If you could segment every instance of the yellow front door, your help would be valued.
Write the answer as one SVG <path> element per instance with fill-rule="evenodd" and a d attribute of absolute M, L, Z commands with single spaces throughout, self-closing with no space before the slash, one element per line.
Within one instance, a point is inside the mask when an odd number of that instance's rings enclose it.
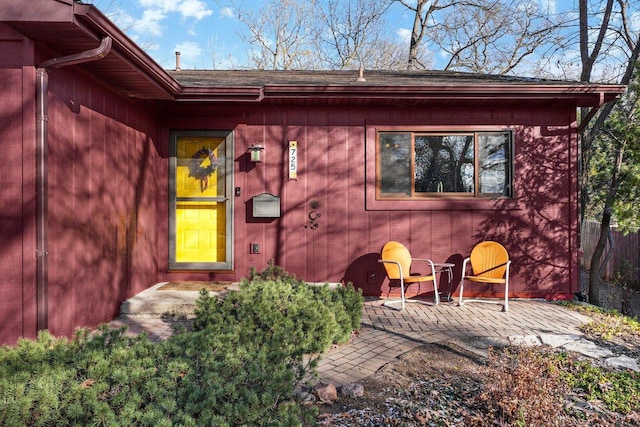
<path fill-rule="evenodd" d="M 225 171 L 232 170 L 225 163 L 230 156 L 227 152 L 230 148 L 230 139 L 228 135 L 220 135 L 194 134 L 190 132 L 174 132 L 172 136 L 172 172 L 171 199 L 172 204 L 170 247 L 170 267 L 177 269 L 231 269 L 230 225 L 228 221 L 231 216 L 228 196 L 230 179 Z"/>

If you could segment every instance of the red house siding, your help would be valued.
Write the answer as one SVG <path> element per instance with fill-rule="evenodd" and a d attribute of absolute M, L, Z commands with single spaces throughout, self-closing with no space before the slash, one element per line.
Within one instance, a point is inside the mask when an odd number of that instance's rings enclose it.
<path fill-rule="evenodd" d="M 48 328 L 54 335 L 71 335 L 78 326 L 93 326 L 111 320 L 118 312 L 122 301 L 155 283 L 158 269 L 156 225 L 158 186 L 166 182 L 166 173 L 158 180 L 161 159 L 156 146 L 156 124 L 152 109 L 140 103 L 131 102 L 81 73 L 70 69 L 58 69 L 49 72 L 49 118 L 48 125 L 49 169 Z M 2 220 L 0 224 L 0 295 L 0 343 L 13 343 L 20 337 L 36 337 L 35 216 L 35 147 L 36 143 L 35 76 L 34 58 L 39 56 L 32 43 L 0 26 L 0 45 L 5 53 L 0 60 L 0 87 L 2 91 L 0 136 L 6 163 L 0 172 Z"/>
<path fill-rule="evenodd" d="M 69 1 L 39 0 L 37 8 L 17 7 L 17 0 L 0 0 L 0 91 L 0 138 L 4 162 L 0 177 L 0 344 L 13 343 L 21 336 L 34 337 L 43 318 L 36 296 L 39 290 L 48 289 L 47 327 L 56 335 L 70 335 L 77 326 L 94 326 L 115 316 L 122 301 L 159 281 L 191 279 L 241 280 L 252 266 L 261 270 L 271 260 L 306 281 L 352 282 L 367 294 L 386 295 L 395 292 L 387 284 L 377 256 L 382 245 L 390 239 L 403 241 L 416 256 L 454 262 L 459 266 L 476 242 L 495 238 L 506 246 L 512 258 L 512 289 L 514 296 L 551 298 L 571 296 L 578 288 L 578 232 L 576 107 L 600 108 L 624 92 L 624 87 L 440 72 L 411 73 L 371 71 L 366 82 L 355 81 L 351 72 L 165 71 L 92 5 Z M 512 130 L 515 142 L 513 199 L 376 200 L 376 131 L 389 130 Z M 229 271 L 169 271 L 169 132 L 173 130 L 229 130 L 234 134 L 234 186 L 241 190 L 233 199 L 233 269 Z M 44 117 L 36 117 L 36 65 L 46 62 L 54 68 L 49 70 L 47 138 L 48 144 L 48 257 L 47 286 L 36 275 L 36 210 L 38 197 L 36 169 L 36 123 L 45 123 Z M 281 197 L 281 218 L 269 220 L 251 217 L 251 197 L 267 192 Z M 288 142 L 294 140 L 299 144 L 297 180 L 288 180 Z M 248 162 L 247 149 L 256 142 L 264 145 L 266 160 L 259 165 Z M 249 254 L 251 242 L 260 244 L 260 254 Z M 409 288 L 409 294 L 429 293 L 431 289 Z M 481 295 L 496 296 L 491 289 L 482 289 Z M 460 267 L 452 283 L 458 284 Z"/>
<path fill-rule="evenodd" d="M 444 108 L 438 105 L 417 108 L 262 106 L 248 105 L 231 108 L 207 108 L 204 116 L 196 107 L 168 109 L 169 114 L 160 120 L 169 128 L 224 129 L 235 131 L 235 186 L 241 187 L 241 197 L 235 197 L 235 271 L 222 274 L 208 274 L 207 277 L 240 280 L 252 266 L 262 270 L 270 259 L 306 281 L 326 282 L 352 281 L 367 294 L 387 295 L 390 291 L 376 257 L 381 247 L 388 240 L 403 241 L 414 254 L 439 261 L 454 260 L 459 263 L 479 240 L 494 239 L 504 243 L 513 258 L 512 289 L 516 296 L 549 298 L 568 297 L 577 291 L 577 235 L 578 229 L 575 174 L 576 142 L 571 130 L 575 123 L 574 108 L 538 108 L 527 105 L 479 108 L 475 106 Z M 513 200 L 375 201 L 375 130 L 390 129 L 513 129 L 515 144 L 515 194 Z M 253 221 L 247 210 L 251 197 L 265 191 L 282 197 L 282 217 L 268 222 Z M 289 180 L 287 173 L 288 143 L 291 139 L 299 142 L 298 180 Z M 266 162 L 256 165 L 246 162 L 246 149 L 257 141 L 265 146 Z M 310 201 L 319 201 L 318 229 L 309 228 Z M 199 277 L 196 273 L 174 273 L 165 274 L 162 279 Z M 261 254 L 249 254 L 249 242 L 261 243 Z M 161 270 L 166 269 L 166 257 L 161 257 Z M 496 296 L 488 287 L 480 293 Z M 414 293 L 429 291 L 415 288 Z"/>
<path fill-rule="evenodd" d="M 156 253 L 156 205 L 158 184 L 157 168 L 160 158 L 154 143 L 155 121 L 149 109 L 126 100 L 72 71 L 61 69 L 50 73 L 49 124 L 49 328 L 53 334 L 68 334 L 78 326 L 93 325 L 112 319 L 118 312 L 122 301 L 155 283 L 157 270 Z M 167 182 L 164 176 L 159 182 Z"/>
<path fill-rule="evenodd" d="M 35 70 L 22 65 L 34 60 L 32 44 L 18 35 L 0 26 L 0 47 L 4 53 L 0 58 L 0 88 L 3 94 L 0 104 L 0 136 L 3 158 L 3 165 L 0 169 L 0 185 L 2 197 L 0 199 L 0 312 L 2 316 L 0 320 L 0 344 L 7 342 L 11 343 L 21 336 L 33 336 L 35 329 L 35 170 L 35 129 L 32 124 L 35 113 L 35 99 L 23 99 L 23 93 L 35 93 Z"/>

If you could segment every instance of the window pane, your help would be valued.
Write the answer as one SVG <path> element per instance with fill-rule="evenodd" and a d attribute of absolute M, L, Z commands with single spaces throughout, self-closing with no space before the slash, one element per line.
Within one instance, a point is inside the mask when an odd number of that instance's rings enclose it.
<path fill-rule="evenodd" d="M 415 192 L 429 193 L 440 192 L 474 192 L 474 148 L 473 143 L 474 139 L 472 135 L 439 135 L 427 136 L 423 135 L 415 137 Z"/>
<path fill-rule="evenodd" d="M 380 193 L 397 193 L 411 195 L 411 134 L 407 133 L 384 133 L 379 135 L 380 175 Z"/>
<path fill-rule="evenodd" d="M 479 153 L 479 192 L 483 194 L 492 194 L 509 195 L 510 191 L 509 186 L 509 171 L 507 165 L 510 164 L 509 141 L 509 134 L 479 134 L 479 145 L 478 149 Z"/>

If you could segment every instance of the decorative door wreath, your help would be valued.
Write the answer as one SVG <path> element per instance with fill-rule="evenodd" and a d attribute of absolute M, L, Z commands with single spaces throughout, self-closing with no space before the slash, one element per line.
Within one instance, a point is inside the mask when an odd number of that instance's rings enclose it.
<path fill-rule="evenodd" d="M 204 192 L 208 187 L 208 177 L 214 173 L 217 167 L 217 158 L 210 148 L 203 147 L 202 149 L 195 153 L 189 163 L 189 176 L 199 180 L 201 192 Z M 202 165 L 206 159 L 209 159 L 210 164 L 204 168 Z"/>

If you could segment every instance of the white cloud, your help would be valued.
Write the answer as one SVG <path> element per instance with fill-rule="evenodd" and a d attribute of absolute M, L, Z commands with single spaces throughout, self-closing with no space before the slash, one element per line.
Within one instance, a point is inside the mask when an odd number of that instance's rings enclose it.
<path fill-rule="evenodd" d="M 176 12 L 180 13 L 182 18 L 194 18 L 198 20 L 210 15 L 214 12 L 210 9 L 208 9 L 206 3 L 201 0 L 139 0 L 140 6 L 148 10 L 159 10 L 165 13 Z"/>
<path fill-rule="evenodd" d="M 640 12 L 633 12 L 629 20 L 631 24 L 630 26 L 632 31 L 639 31 L 640 29 Z"/>
<path fill-rule="evenodd" d="M 178 13 L 182 19 L 191 18 L 198 20 L 210 15 L 214 12 L 206 7 L 206 3 L 200 0 L 138 0 L 139 5 L 143 8 L 141 19 L 136 20 L 129 16 L 126 17 L 133 22 L 130 26 L 135 32 L 142 35 L 160 36 L 164 33 L 163 21 L 172 13 Z"/>
<path fill-rule="evenodd" d="M 180 52 L 181 64 L 181 68 L 196 68 L 198 62 L 201 62 L 202 58 L 202 49 L 198 43 L 189 41 L 185 41 L 176 45 L 174 50 L 177 52 Z"/>
<path fill-rule="evenodd" d="M 224 7 L 222 8 L 221 8 L 219 13 L 221 17 L 226 18 L 235 18 L 235 14 L 233 9 L 229 7 Z"/>
<path fill-rule="evenodd" d="M 203 18 L 212 14 L 214 12 L 211 10 L 206 8 L 206 4 L 199 0 L 185 0 L 178 3 L 178 9 L 183 18 L 192 17 L 198 20 Z"/>
<path fill-rule="evenodd" d="M 405 28 L 401 28 L 396 31 L 396 34 L 400 39 L 403 43 L 409 43 L 409 42 L 411 38 L 412 31 L 409 29 Z"/>
<path fill-rule="evenodd" d="M 112 21 L 120 28 L 125 30 L 131 28 L 135 25 L 136 19 L 126 11 L 119 7 L 114 8 L 106 11 L 106 16 Z"/>
<path fill-rule="evenodd" d="M 179 0 L 138 0 L 141 7 L 149 9 L 160 9 L 164 11 L 173 11 L 177 10 L 177 5 L 179 2 Z"/>
<path fill-rule="evenodd" d="M 540 0 L 540 5 L 542 10 L 546 12 L 551 14 L 555 14 L 557 11 L 557 7 L 556 0 Z"/>
<path fill-rule="evenodd" d="M 145 10 L 140 20 L 138 20 L 134 23 L 133 27 L 136 32 L 140 34 L 150 34 L 154 36 L 159 36 L 163 33 L 163 28 L 160 22 L 166 18 L 166 14 L 159 10 Z"/>

